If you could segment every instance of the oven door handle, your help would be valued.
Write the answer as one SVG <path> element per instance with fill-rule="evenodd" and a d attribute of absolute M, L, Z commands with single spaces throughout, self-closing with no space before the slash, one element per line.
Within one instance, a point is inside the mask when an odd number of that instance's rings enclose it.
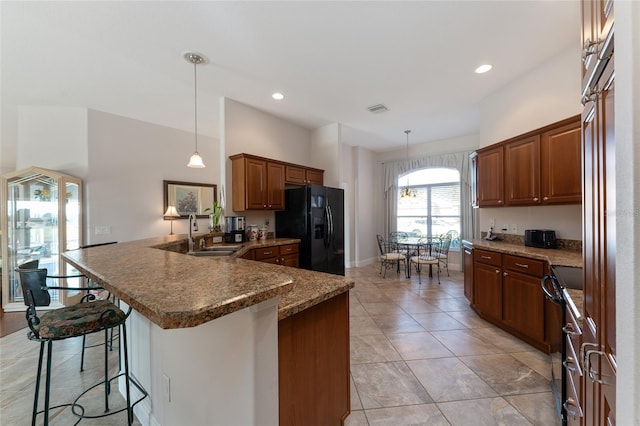
<path fill-rule="evenodd" d="M 548 299 L 557 304 L 561 304 L 563 300 L 561 292 L 559 283 L 556 277 L 549 274 L 544 276 L 541 280 L 541 287 L 544 293 Z M 551 283 L 551 289 L 549 289 L 549 284 L 547 283 Z"/>

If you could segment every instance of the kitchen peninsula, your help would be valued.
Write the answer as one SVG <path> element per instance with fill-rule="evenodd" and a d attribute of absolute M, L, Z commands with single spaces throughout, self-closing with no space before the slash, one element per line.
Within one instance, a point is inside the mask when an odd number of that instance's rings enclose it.
<path fill-rule="evenodd" d="M 141 424 L 291 424 L 302 419 L 291 408 L 309 406 L 308 416 L 315 416 L 313 404 L 307 403 L 314 392 L 327 393 L 313 388 L 317 386 L 338 386 L 337 397 L 322 409 L 339 420 L 349 413 L 349 368 L 348 291 L 355 283 L 343 277 L 247 260 L 238 258 L 254 244 L 285 244 L 292 240 L 248 243 L 231 257 L 199 257 L 171 251 L 187 242 L 184 234 L 160 237 L 67 252 L 62 255 L 67 261 L 133 309 L 128 326 L 132 361 L 130 369 L 151 395 L 135 409 Z M 324 346 L 317 356 L 303 352 L 307 343 Z M 308 372 L 309 362 L 318 365 Z M 322 384 L 314 381 L 325 376 Z"/>

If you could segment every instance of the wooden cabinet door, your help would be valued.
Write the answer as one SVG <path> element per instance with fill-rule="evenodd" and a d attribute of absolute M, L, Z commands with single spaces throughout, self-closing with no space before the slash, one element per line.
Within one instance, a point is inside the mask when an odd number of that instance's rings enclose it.
<path fill-rule="evenodd" d="M 465 297 L 469 300 L 470 304 L 474 305 L 474 301 L 473 282 L 474 276 L 473 249 L 463 247 L 464 283 L 464 293 Z"/>
<path fill-rule="evenodd" d="M 544 297 L 540 285 L 540 278 L 516 272 L 509 270 L 505 270 L 503 274 L 502 290 L 503 304 L 503 322 L 510 327 L 527 336 L 539 342 L 544 342 Z"/>
<path fill-rule="evenodd" d="M 581 130 L 580 123 L 577 119 L 576 122 L 542 134 L 541 141 L 541 204 L 579 203 L 582 201 L 582 169 L 581 146 Z"/>
<path fill-rule="evenodd" d="M 324 172 L 320 170 L 316 170 L 308 169 L 306 171 L 306 179 L 309 184 L 323 185 L 323 174 Z"/>
<path fill-rule="evenodd" d="M 265 208 L 273 210 L 284 210 L 285 206 L 284 182 L 285 172 L 285 167 L 283 164 L 273 163 L 267 163 L 267 172 L 268 182 L 266 190 L 267 200 L 267 204 Z"/>
<path fill-rule="evenodd" d="M 506 144 L 504 148 L 504 171 L 505 205 L 530 205 L 539 203 L 540 199 L 540 137 L 537 135 Z"/>
<path fill-rule="evenodd" d="M 584 307 L 583 348 L 584 390 L 583 405 L 585 413 L 585 425 L 615 424 L 617 362 L 616 357 L 616 327 L 615 323 L 616 309 L 615 297 L 616 289 L 615 278 L 616 250 L 616 216 L 605 212 L 615 210 L 615 158 L 614 109 L 614 82 L 613 59 L 608 64 L 598 82 L 596 95 L 587 102 L 582 116 L 584 171 L 583 233 L 584 273 Z"/>
<path fill-rule="evenodd" d="M 287 183 L 297 184 L 301 185 L 305 185 L 307 180 L 306 175 L 306 170 L 302 167 L 293 166 L 287 165 L 285 173 L 286 173 L 285 179 Z"/>
<path fill-rule="evenodd" d="M 265 161 L 249 158 L 245 159 L 246 169 L 245 185 L 246 191 L 246 209 L 266 209 L 267 175 L 267 164 Z"/>
<path fill-rule="evenodd" d="M 474 265 L 474 297 L 476 309 L 485 315 L 498 320 L 502 320 L 502 268 L 495 266 L 481 263 L 476 261 Z"/>
<path fill-rule="evenodd" d="M 477 171 L 476 175 L 477 183 L 475 196 L 479 207 L 504 206 L 503 193 L 503 148 L 500 146 L 495 148 L 478 153 L 476 161 Z"/>

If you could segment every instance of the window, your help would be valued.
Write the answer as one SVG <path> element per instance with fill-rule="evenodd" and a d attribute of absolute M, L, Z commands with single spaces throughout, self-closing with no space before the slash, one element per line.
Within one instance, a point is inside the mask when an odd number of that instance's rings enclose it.
<path fill-rule="evenodd" d="M 409 187 L 415 196 L 402 197 L 398 194 L 397 217 L 397 231 L 406 232 L 412 236 L 430 236 L 444 234 L 451 230 L 456 231 L 459 237 L 460 231 L 460 182 L 459 171 L 452 169 L 431 168 L 415 171 L 403 176 L 398 179 L 398 188 Z M 458 237 L 452 240 L 451 248 L 459 248 L 460 241 Z"/>

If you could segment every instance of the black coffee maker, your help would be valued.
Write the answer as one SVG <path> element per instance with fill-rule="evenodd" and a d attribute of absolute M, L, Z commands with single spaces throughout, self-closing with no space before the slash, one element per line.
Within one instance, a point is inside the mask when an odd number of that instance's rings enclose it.
<path fill-rule="evenodd" d="M 226 222 L 225 243 L 237 243 L 246 241 L 245 234 L 245 226 L 246 220 L 245 216 L 230 216 L 225 218 Z"/>

